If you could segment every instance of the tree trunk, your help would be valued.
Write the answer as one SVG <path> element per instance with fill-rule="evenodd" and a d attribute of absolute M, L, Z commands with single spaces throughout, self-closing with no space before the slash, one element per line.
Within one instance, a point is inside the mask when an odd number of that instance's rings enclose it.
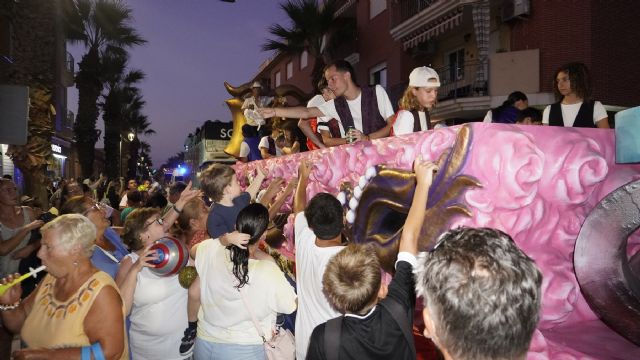
<path fill-rule="evenodd" d="M 120 176 L 120 171 L 119 167 L 121 154 L 120 151 L 120 118 L 121 114 L 120 109 L 121 105 L 119 101 L 117 91 L 111 90 L 107 96 L 103 108 L 103 120 L 105 128 L 104 144 L 105 158 L 105 171 L 108 178 L 115 179 Z"/>
<path fill-rule="evenodd" d="M 137 169 L 138 155 L 140 144 L 137 134 L 136 137 L 133 141 L 129 143 L 129 154 L 127 174 L 127 179 L 133 179 L 137 178 Z"/>
<path fill-rule="evenodd" d="M 28 137 L 27 144 L 23 146 L 18 146 L 10 145 L 8 153 L 13 161 L 15 166 L 21 170 L 25 181 L 25 189 L 24 193 L 30 195 L 39 202 L 42 206 L 46 206 L 48 202 L 46 187 L 46 171 L 48 163 L 51 159 L 52 154 L 51 145 L 51 138 L 53 134 L 53 122 L 50 115 L 51 91 L 43 86 L 37 85 L 30 88 L 30 99 L 31 107 L 29 112 Z"/>
<path fill-rule="evenodd" d="M 93 172 L 94 155 L 95 145 L 99 137 L 99 130 L 96 129 L 96 124 L 99 113 L 97 102 L 102 90 L 103 84 L 99 79 L 100 69 L 100 61 L 97 49 L 90 49 L 88 53 L 84 55 L 82 60 L 79 64 L 80 69 L 76 78 L 76 84 L 78 91 L 78 112 L 74 128 L 78 157 L 81 168 L 82 177 L 87 178 L 91 176 Z"/>

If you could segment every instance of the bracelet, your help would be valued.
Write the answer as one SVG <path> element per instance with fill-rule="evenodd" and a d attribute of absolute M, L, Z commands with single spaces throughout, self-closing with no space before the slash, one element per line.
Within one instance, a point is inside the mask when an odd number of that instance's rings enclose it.
<path fill-rule="evenodd" d="M 0 304 L 0 311 L 4 311 L 13 310 L 19 307 L 21 303 L 21 301 L 19 300 L 14 303 L 9 305 L 4 304 Z"/>
<path fill-rule="evenodd" d="M 174 204 L 172 207 L 173 210 L 179 214 L 183 213 L 182 212 L 182 210 L 178 209 L 176 205 Z"/>

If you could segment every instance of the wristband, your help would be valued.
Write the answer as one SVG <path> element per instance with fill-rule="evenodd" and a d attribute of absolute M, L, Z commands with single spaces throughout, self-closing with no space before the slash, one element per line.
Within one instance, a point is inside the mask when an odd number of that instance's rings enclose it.
<path fill-rule="evenodd" d="M 179 214 L 183 213 L 182 212 L 182 210 L 179 210 L 175 204 L 172 207 L 173 210 Z"/>

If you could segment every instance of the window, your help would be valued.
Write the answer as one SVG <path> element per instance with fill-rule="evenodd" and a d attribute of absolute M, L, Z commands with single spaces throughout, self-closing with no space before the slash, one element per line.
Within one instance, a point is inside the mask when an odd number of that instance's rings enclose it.
<path fill-rule="evenodd" d="M 369 6 L 370 12 L 370 19 L 372 19 L 386 9 L 386 0 L 370 0 L 370 8 Z"/>
<path fill-rule="evenodd" d="M 291 61 L 287 63 L 286 68 L 286 78 L 289 79 L 293 76 L 293 62 Z"/>
<path fill-rule="evenodd" d="M 445 60 L 449 68 L 448 78 L 450 82 L 454 82 L 460 80 L 464 78 L 464 59 L 465 49 L 459 49 L 454 51 L 447 54 Z"/>
<path fill-rule="evenodd" d="M 281 85 L 281 72 L 279 71 L 275 73 L 275 86 L 277 87 Z"/>
<path fill-rule="evenodd" d="M 386 62 L 375 66 L 370 69 L 370 79 L 369 81 L 370 85 L 380 85 L 386 89 L 387 83 L 387 67 Z"/>
<path fill-rule="evenodd" d="M 300 69 L 303 69 L 307 67 L 308 65 L 308 53 L 306 50 L 301 54 L 300 59 Z"/>

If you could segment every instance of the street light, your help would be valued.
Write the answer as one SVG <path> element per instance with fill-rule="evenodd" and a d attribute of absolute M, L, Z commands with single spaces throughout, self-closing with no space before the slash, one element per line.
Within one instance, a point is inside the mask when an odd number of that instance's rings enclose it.
<path fill-rule="evenodd" d="M 122 178 L 122 146 L 123 136 L 121 133 L 120 135 L 119 151 L 120 159 L 119 174 Z M 135 133 L 134 133 L 130 131 L 127 135 L 127 138 L 129 142 L 132 142 L 135 138 Z"/>

